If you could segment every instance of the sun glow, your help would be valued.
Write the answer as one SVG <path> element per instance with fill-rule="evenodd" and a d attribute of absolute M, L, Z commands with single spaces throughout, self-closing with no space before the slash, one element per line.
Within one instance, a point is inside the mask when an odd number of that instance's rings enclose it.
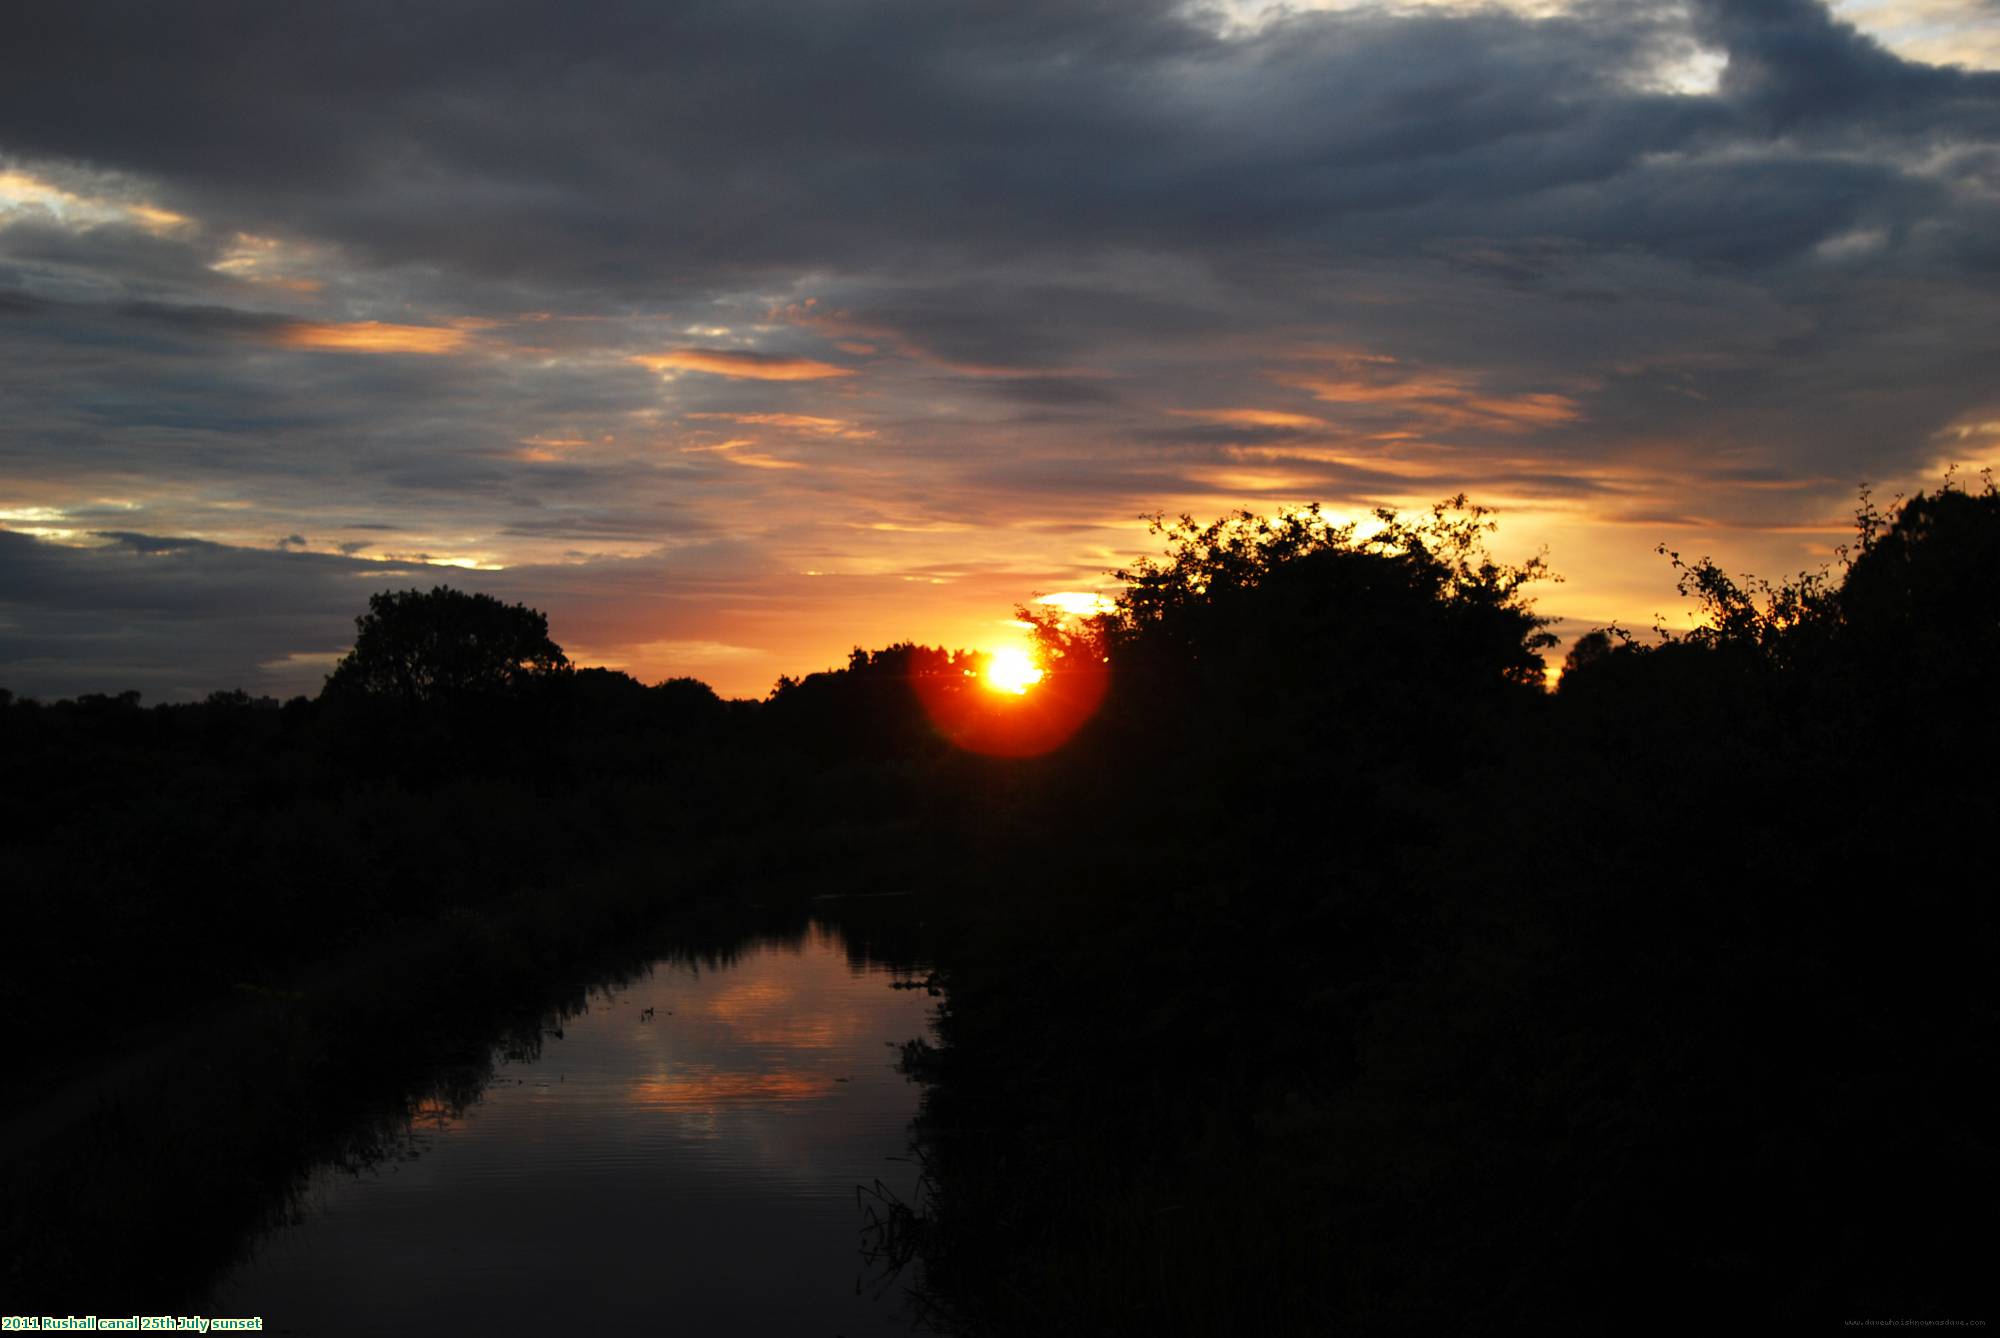
<path fill-rule="evenodd" d="M 1023 648 L 1006 648 L 994 652 L 989 656 L 984 673 L 984 684 L 989 690 L 1017 695 L 1025 695 L 1029 687 L 1041 681 L 1045 672 Z"/>

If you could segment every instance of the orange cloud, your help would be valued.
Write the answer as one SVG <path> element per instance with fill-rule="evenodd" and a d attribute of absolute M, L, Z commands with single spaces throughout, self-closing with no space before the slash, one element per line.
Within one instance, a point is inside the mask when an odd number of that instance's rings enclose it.
<path fill-rule="evenodd" d="M 585 438 L 538 435 L 520 440 L 521 449 L 514 452 L 515 458 L 530 462 L 549 463 L 564 460 L 568 451 L 594 444 Z"/>
<path fill-rule="evenodd" d="M 658 372 L 687 370 L 734 378 L 774 381 L 809 381 L 854 375 L 853 370 L 803 357 L 737 351 L 687 348 L 658 354 L 633 356 L 630 361 Z"/>
<path fill-rule="evenodd" d="M 190 220 L 185 216 L 172 211 L 144 204 L 133 204 L 125 207 L 134 217 L 151 230 L 164 230 L 186 225 Z"/>
<path fill-rule="evenodd" d="M 1344 406 L 1391 408 L 1433 428 L 1450 427 L 1517 433 L 1574 421 L 1581 416 L 1577 401 L 1569 396 L 1551 393 L 1533 393 L 1510 396 L 1488 394 L 1466 377 L 1440 372 L 1407 372 L 1393 360 L 1336 350 L 1326 355 L 1340 370 L 1331 374 L 1315 370 L 1271 372 L 1270 379 L 1280 385 L 1305 391 L 1322 403 Z"/>
<path fill-rule="evenodd" d="M 1403 403 L 1413 401 L 1449 401 L 1464 398 L 1469 393 L 1463 383 L 1446 377 L 1418 377 L 1389 381 L 1373 381 L 1329 378 L 1307 374 L 1277 374 L 1272 378 L 1280 384 L 1305 390 L 1323 402 L 1342 404 Z"/>
<path fill-rule="evenodd" d="M 1399 479 L 1425 479 L 1446 477 L 1463 466 L 1457 463 L 1427 463 L 1419 459 L 1408 458 L 1406 453 L 1364 454 L 1345 448 L 1304 445 L 1278 446 L 1231 446 L 1224 452 L 1231 460 L 1242 463 L 1308 462 L 1334 465 Z"/>
<path fill-rule="evenodd" d="M 777 458 L 740 449 L 758 444 L 748 439 L 733 439 L 721 443 L 681 447 L 682 453 L 719 453 L 722 458 L 730 463 L 753 468 L 786 470 L 803 468 L 803 463 Z"/>
<path fill-rule="evenodd" d="M 1304 472 L 1260 472 L 1240 470 L 1199 470 L 1190 472 L 1189 477 L 1205 486 L 1236 494 L 1287 494 L 1294 497 L 1310 495 L 1322 482 L 1318 475 Z"/>
<path fill-rule="evenodd" d="M 1509 398 L 1480 398 L 1467 401 L 1467 407 L 1476 411 L 1514 420 L 1526 425 L 1563 423 L 1575 420 L 1579 415 L 1577 403 L 1569 397 L 1557 394 L 1543 393 L 1522 395 Z"/>
<path fill-rule="evenodd" d="M 872 429 L 859 428 L 847 420 L 798 414 L 772 413 L 695 412 L 685 415 L 688 419 L 725 421 L 748 425 L 767 426 L 819 435 L 853 439 L 873 438 L 876 434 Z"/>
<path fill-rule="evenodd" d="M 0 210 L 29 205 L 47 209 L 64 228 L 90 228 L 106 222 L 132 222 L 157 235 L 191 223 L 189 217 L 142 201 L 81 194 L 17 169 L 0 169 Z"/>
<path fill-rule="evenodd" d="M 1170 410 L 1173 415 L 1233 426 L 1295 428 L 1315 428 L 1328 426 L 1324 420 L 1315 416 L 1252 408 Z"/>
<path fill-rule="evenodd" d="M 325 323 L 302 322 L 284 326 L 276 341 L 285 347 L 367 353 L 397 353 L 437 355 L 456 352 L 468 337 L 465 329 L 392 324 L 373 321 Z"/>

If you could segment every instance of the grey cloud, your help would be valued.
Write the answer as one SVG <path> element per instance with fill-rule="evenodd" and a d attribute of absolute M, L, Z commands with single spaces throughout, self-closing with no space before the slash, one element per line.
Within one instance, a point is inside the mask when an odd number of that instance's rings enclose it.
<path fill-rule="evenodd" d="M 271 337 L 294 322 L 293 318 L 223 306 L 133 301 L 116 304 L 109 314 L 139 322 L 158 323 L 186 336 Z"/>
<path fill-rule="evenodd" d="M 1166 447 L 1203 447 L 1216 448 L 1248 444 L 1263 445 L 1322 440 L 1339 435 L 1326 429 L 1276 425 L 1209 423 L 1183 423 L 1172 426 L 1146 429 L 1140 435 L 1143 440 Z"/>
<path fill-rule="evenodd" d="M 1116 402 L 1118 395 L 1102 384 L 1094 381 L 1062 377 L 1005 377 L 979 382 L 981 390 L 1004 399 L 1052 407 L 1098 405 Z"/>
<path fill-rule="evenodd" d="M 259 667 L 291 655 L 342 649 L 352 640 L 352 618 L 367 596 L 346 560 L 288 553 L 230 549 L 193 540 L 131 533 L 106 534 L 107 545 L 86 549 L 63 547 L 0 530 L 0 681 L 22 695 L 53 696 L 137 688 L 153 699 L 198 697 L 223 686 L 283 694 L 314 689 L 325 665 L 272 672 Z"/>
<path fill-rule="evenodd" d="M 97 531 L 95 537 L 108 541 L 119 548 L 147 556 L 214 549 L 215 545 L 191 538 L 156 536 L 126 531 Z"/>
<path fill-rule="evenodd" d="M 138 688 L 150 699 L 189 699 L 232 685 L 277 695 L 316 692 L 331 663 L 325 657 L 352 644 L 354 620 L 377 590 L 441 584 L 486 591 L 507 599 L 560 600 L 577 585 L 593 586 L 589 568 L 545 568 L 502 573 L 372 562 L 349 557 L 236 547 L 182 537 L 107 531 L 100 547 L 67 547 L 0 529 L 0 684 L 20 694 L 49 697 Z M 656 567 L 649 568 L 656 595 L 664 584 Z"/>
<path fill-rule="evenodd" d="M 784 266 L 897 269 L 1135 244 L 1170 250 L 1290 241 L 1382 245 L 1539 194 L 1646 175 L 1647 156 L 1859 125 L 1875 140 L 1924 135 L 1945 124 L 1993 134 L 1996 77 L 1910 67 L 1804 3 L 1704 4 L 1695 31 L 1732 55 L 1722 97 L 1675 97 L 1636 90 L 1627 77 L 1682 38 L 1669 6 L 1619 5 L 1537 24 L 1495 12 L 1446 17 L 1356 12 L 1297 16 L 1251 40 L 1225 40 L 1167 4 L 942 6 L 894 1 L 874 4 L 567 7 L 523 3 L 491 7 L 477 24 L 433 8 L 210 6 L 191 11 L 139 6 L 111 22 L 101 10 L 47 9 L 0 73 L 0 113 L 17 152 L 103 161 L 166 179 L 194 211 L 331 238 L 385 263 L 421 262 L 498 277 L 542 276 L 580 289 L 670 292 Z M 1677 219 L 1638 235 L 1671 248 Z M 1830 198 L 1823 192 L 1797 201 L 1807 215 Z"/>
<path fill-rule="evenodd" d="M 43 297 L 72 302 L 129 303 L 142 308 L 145 303 L 197 297 L 226 289 L 226 280 L 208 267 L 219 257 L 208 237 L 197 232 L 165 237 L 131 225 L 106 223 L 88 227 L 62 226 L 51 217 L 15 219 L 0 224 L 0 288 L 33 292 Z"/>

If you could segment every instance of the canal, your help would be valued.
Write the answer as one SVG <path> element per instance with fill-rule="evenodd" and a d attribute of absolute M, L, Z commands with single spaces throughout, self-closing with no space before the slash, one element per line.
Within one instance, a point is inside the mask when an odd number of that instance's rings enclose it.
<path fill-rule="evenodd" d="M 864 1336 L 908 1331 L 896 1304 L 910 1278 L 887 1279 L 863 1257 L 873 1188 L 909 1202 L 917 1187 L 908 1138 L 919 1090 L 895 1068 L 902 1042 L 929 1034 L 932 1001 L 904 960 L 896 969 L 850 946 L 839 929 L 817 919 L 797 933 L 754 936 L 725 950 L 669 952 L 639 972 L 589 990 L 580 1006 L 545 1020 L 538 1044 L 499 1054 L 482 1089 L 420 1098 L 409 1127 L 362 1167 L 315 1169 L 291 1221 L 265 1234 L 214 1288 L 208 1314 L 263 1316 L 265 1331 L 302 1334 L 567 1331 L 585 1325 L 658 1332 Z"/>

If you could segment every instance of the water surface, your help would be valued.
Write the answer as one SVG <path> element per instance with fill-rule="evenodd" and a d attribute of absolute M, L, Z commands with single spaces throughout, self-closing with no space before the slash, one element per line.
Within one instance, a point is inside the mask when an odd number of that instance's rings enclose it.
<path fill-rule="evenodd" d="M 815 1335 L 904 1333 L 893 1288 L 883 1297 L 861 1255 L 863 1215 L 856 1188 L 879 1181 L 907 1201 L 917 1175 L 906 1154 L 918 1090 L 893 1068 L 898 1043 L 929 1031 L 926 992 L 894 988 L 888 967 L 851 960 L 838 931 L 816 923 L 800 936 L 755 939 L 727 958 L 662 960 L 636 981 L 592 993 L 587 1010 L 549 1026 L 538 1058 L 502 1064 L 482 1099 L 464 1109 L 426 1102 L 403 1156 L 366 1172 L 317 1171 L 300 1221 L 271 1233 L 218 1287 L 209 1314 L 262 1315 L 268 1330 L 297 1333 L 521 1332 L 611 1323 L 643 1332 Z"/>

